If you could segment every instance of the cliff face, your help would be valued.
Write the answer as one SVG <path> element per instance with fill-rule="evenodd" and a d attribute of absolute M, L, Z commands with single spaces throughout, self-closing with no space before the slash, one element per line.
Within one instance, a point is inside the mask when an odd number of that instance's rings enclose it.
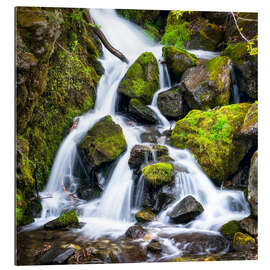
<path fill-rule="evenodd" d="M 71 125 L 74 117 L 92 108 L 95 104 L 97 84 L 103 72 L 103 68 L 97 59 L 101 53 L 101 45 L 83 17 L 83 11 L 79 9 L 64 9 L 56 8 L 18 7 L 16 11 L 16 108 L 17 112 L 16 127 L 16 157 L 17 161 L 16 176 L 17 191 L 16 200 L 17 225 L 22 225 L 30 222 L 40 207 L 35 195 L 35 179 L 37 180 L 38 188 L 42 189 L 46 183 L 58 146 Z"/>

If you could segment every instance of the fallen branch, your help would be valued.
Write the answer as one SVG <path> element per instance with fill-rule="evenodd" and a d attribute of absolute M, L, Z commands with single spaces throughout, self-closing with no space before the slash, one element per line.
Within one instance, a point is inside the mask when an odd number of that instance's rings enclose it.
<path fill-rule="evenodd" d="M 105 47 L 114 55 L 124 62 L 127 63 L 129 62 L 125 55 L 123 54 L 112 46 L 106 38 L 102 31 L 97 27 L 92 17 L 91 16 L 90 12 L 88 9 L 84 8 L 83 10 L 85 11 L 84 14 L 87 21 L 94 32 L 99 38 Z"/>

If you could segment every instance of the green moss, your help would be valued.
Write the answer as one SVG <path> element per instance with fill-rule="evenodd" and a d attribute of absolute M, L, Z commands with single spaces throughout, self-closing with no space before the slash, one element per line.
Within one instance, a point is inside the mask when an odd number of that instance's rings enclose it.
<path fill-rule="evenodd" d="M 154 185 L 163 185 L 170 182 L 172 179 L 173 173 L 172 175 L 173 170 L 173 166 L 169 163 L 159 163 L 155 164 L 149 165 L 143 168 L 142 171 L 143 174 L 145 179 L 149 182 Z"/>
<path fill-rule="evenodd" d="M 244 60 L 248 55 L 247 45 L 246 42 L 239 42 L 235 44 L 228 44 L 224 51 L 223 50 L 222 55 L 230 57 L 232 59 L 233 63 L 240 65 L 242 64 Z"/>
<path fill-rule="evenodd" d="M 258 123 L 258 104 L 255 102 L 251 107 L 247 113 L 245 117 L 244 121 L 241 131 L 242 132 L 248 131 L 249 127 L 253 126 Z"/>
<path fill-rule="evenodd" d="M 232 240 L 234 237 L 235 233 L 236 233 L 241 231 L 240 222 L 235 220 L 232 220 L 230 221 L 225 224 L 220 228 L 220 232 L 226 237 Z"/>
<path fill-rule="evenodd" d="M 142 222 L 149 221 L 154 221 L 156 216 L 154 213 L 149 210 L 145 209 L 141 210 L 135 214 L 135 216 L 136 220 L 140 222 L 141 220 Z"/>
<path fill-rule="evenodd" d="M 251 105 L 246 103 L 224 106 L 217 110 L 206 111 L 194 110 L 190 111 L 186 117 L 178 121 L 172 132 L 171 139 L 173 146 L 184 149 L 185 148 L 189 149 L 194 155 L 206 174 L 218 184 L 227 179 L 227 177 L 237 171 L 239 163 L 247 152 L 250 146 L 248 143 L 236 140 L 241 128 L 247 112 Z"/>
<path fill-rule="evenodd" d="M 78 217 L 77 216 L 75 210 L 69 212 L 65 213 L 63 213 L 60 217 L 59 215 L 58 221 L 61 226 L 64 227 L 71 225 L 78 225 L 79 223 Z"/>
<path fill-rule="evenodd" d="M 125 138 L 123 134 L 122 129 L 119 125 L 113 122 L 111 116 L 106 116 L 94 125 L 89 131 L 86 136 L 78 146 L 87 156 L 90 163 L 94 166 L 100 165 L 102 163 L 111 161 L 118 157 L 122 152 L 126 150 L 126 146 L 127 147 Z"/>
<path fill-rule="evenodd" d="M 234 234 L 233 242 L 233 246 L 234 250 L 239 251 L 244 251 L 249 250 L 253 247 L 255 246 L 255 239 L 253 238 L 249 235 L 241 232 L 238 232 Z"/>
<path fill-rule="evenodd" d="M 145 52 L 139 56 L 139 57 L 130 67 L 121 82 L 118 89 L 119 92 L 131 98 L 137 98 L 143 101 L 144 103 L 149 104 L 151 103 L 153 95 L 159 88 L 159 76 L 158 65 L 156 59 L 153 54 L 149 52 Z"/>

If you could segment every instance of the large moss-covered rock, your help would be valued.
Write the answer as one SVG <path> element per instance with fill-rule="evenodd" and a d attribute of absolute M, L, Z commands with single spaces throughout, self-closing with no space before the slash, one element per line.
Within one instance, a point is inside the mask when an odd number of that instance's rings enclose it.
<path fill-rule="evenodd" d="M 57 218 L 49 222 L 44 225 L 44 228 L 49 229 L 60 229 L 68 227 L 75 227 L 79 225 L 79 221 L 75 211 L 74 210 L 62 214 Z"/>
<path fill-rule="evenodd" d="M 173 166 L 169 163 L 158 163 L 150 165 L 149 165 L 143 168 L 142 171 L 143 174 L 145 179 L 150 183 L 153 185 L 162 185 L 167 184 L 171 182 L 173 177 Z"/>
<path fill-rule="evenodd" d="M 205 65 L 201 65 L 187 69 L 182 76 L 181 85 L 184 91 L 184 98 L 187 103 L 191 109 L 206 109 L 229 104 L 230 94 L 230 85 L 231 81 L 230 76 L 230 68 L 231 60 L 227 57 L 223 57 L 219 56 L 212 59 L 208 61 Z"/>
<path fill-rule="evenodd" d="M 192 196 L 188 195 L 177 204 L 169 214 L 168 214 L 172 221 L 178 223 L 186 223 L 192 220 L 202 213 L 204 210 L 203 206 Z"/>
<path fill-rule="evenodd" d="M 243 231 L 242 230 L 240 226 L 240 222 L 235 220 L 232 220 L 221 226 L 220 231 L 222 234 L 223 235 L 231 240 L 234 238 L 235 233 Z"/>
<path fill-rule="evenodd" d="M 239 42 L 235 44 L 228 44 L 224 51 L 223 50 L 222 55 L 227 56 L 231 58 L 235 68 L 239 85 L 240 91 L 244 93 L 249 96 L 252 100 L 256 100 L 258 97 L 258 55 L 250 55 L 248 48 L 248 44 L 245 42 Z"/>
<path fill-rule="evenodd" d="M 158 118 L 156 114 L 152 109 L 147 106 L 141 101 L 139 99 L 133 98 L 130 101 L 128 109 L 129 113 L 138 121 L 142 123 L 150 124 L 154 124 L 158 122 Z"/>
<path fill-rule="evenodd" d="M 251 160 L 249 172 L 248 183 L 248 200 L 251 206 L 251 211 L 254 216 L 258 216 L 258 151 L 256 151 L 253 155 Z"/>
<path fill-rule="evenodd" d="M 206 111 L 194 110 L 190 111 L 186 117 L 177 122 L 172 132 L 171 139 L 172 145 L 182 149 L 187 148 L 192 152 L 204 171 L 215 183 L 219 185 L 231 175 L 237 172 L 239 164 L 251 147 L 251 143 L 244 139 L 238 137 L 247 112 L 251 105 L 247 103 L 240 103 L 221 107 L 220 109 Z"/>
<path fill-rule="evenodd" d="M 236 232 L 233 239 L 233 245 L 232 245 L 234 250 L 239 251 L 246 251 L 250 250 L 250 249 L 255 247 L 255 239 L 250 236 L 250 235 L 239 232 Z"/>
<path fill-rule="evenodd" d="M 158 96 L 157 103 L 159 109 L 164 116 L 170 119 L 178 119 L 184 116 L 184 106 L 183 95 L 181 89 L 182 88 L 176 87 L 173 88 L 159 94 Z"/>
<path fill-rule="evenodd" d="M 152 100 L 154 94 L 159 88 L 159 73 L 157 60 L 151 52 L 145 52 L 139 56 L 137 60 L 130 66 L 127 72 L 121 81 L 118 88 L 118 93 L 130 98 L 136 98 L 140 100 L 146 104 L 150 104 Z"/>
<path fill-rule="evenodd" d="M 241 135 L 254 140 L 257 140 L 258 136 L 258 106 L 257 102 L 255 103 L 254 103 L 248 111 L 245 117 L 243 125 L 241 129 Z"/>
<path fill-rule="evenodd" d="M 181 78 L 182 73 L 188 68 L 199 64 L 199 62 L 196 56 L 195 55 L 190 53 L 185 50 L 172 46 L 164 46 L 162 50 L 162 54 L 166 62 L 171 79 L 174 82 L 179 82 Z"/>
<path fill-rule="evenodd" d="M 78 146 L 80 152 L 84 158 L 82 158 L 88 162 L 90 166 L 97 166 L 103 163 L 112 161 L 118 157 L 122 153 L 126 150 L 127 146 L 126 142 L 121 126 L 117 124 L 112 120 L 111 116 L 106 116 L 100 120 L 90 129 L 85 137 Z"/>
<path fill-rule="evenodd" d="M 17 128 L 16 133 L 17 137 L 16 154 L 19 159 L 17 163 L 18 170 L 16 175 L 17 187 L 22 199 L 26 204 L 24 213 L 28 213 L 28 217 L 23 214 L 25 220 L 32 220 L 30 210 L 35 191 L 34 173 L 36 178 L 39 190 L 43 189 L 47 180 L 58 148 L 63 138 L 73 121 L 74 117 L 94 107 L 97 86 L 102 70 L 101 65 L 98 59 L 101 52 L 101 45 L 83 17 L 80 9 L 41 8 L 35 7 L 17 7 L 16 12 L 16 70 L 17 74 L 16 89 Z M 19 152 L 23 153 L 21 157 Z M 22 210 L 17 212 L 21 214 Z"/>

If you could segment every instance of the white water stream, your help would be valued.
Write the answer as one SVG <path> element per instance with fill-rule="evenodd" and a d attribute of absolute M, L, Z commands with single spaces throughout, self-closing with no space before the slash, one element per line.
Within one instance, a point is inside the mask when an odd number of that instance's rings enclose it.
<path fill-rule="evenodd" d="M 157 60 L 161 59 L 162 51 L 162 46 L 154 43 L 135 25 L 117 16 L 116 12 L 112 10 L 103 10 L 93 9 L 91 13 L 96 23 L 102 27 L 102 31 L 113 46 L 125 54 L 129 61 L 129 65 L 122 62 L 104 48 L 104 56 L 101 61 L 105 71 L 98 85 L 97 98 L 94 110 L 88 112 L 81 116 L 77 127 L 63 141 L 56 156 L 47 186 L 40 196 L 45 197 L 42 201 L 42 215 L 30 227 L 39 226 L 57 217 L 66 209 L 74 208 L 78 209 L 80 220 L 87 224 L 77 232 L 92 238 L 96 238 L 106 235 L 117 237 L 123 234 L 129 226 L 135 223 L 134 215 L 131 208 L 133 187 L 132 172 L 128 165 L 130 151 L 135 144 L 141 144 L 140 134 L 146 130 L 141 126 L 131 126 L 126 123 L 124 118 L 115 113 L 115 106 L 118 86 L 128 68 L 142 52 L 153 52 Z M 249 209 L 242 192 L 221 190 L 215 187 L 203 172 L 187 150 L 176 149 L 166 145 L 169 149 L 169 154 L 179 166 L 184 167 L 187 172 L 177 173 L 175 187 L 177 200 L 173 203 L 158 216 L 158 220 L 147 226 L 159 233 L 164 226 L 169 226 L 171 232 L 190 229 L 194 230 L 215 231 L 223 224 L 232 219 L 239 220 L 249 214 Z M 81 200 L 72 202 L 67 197 L 62 186 L 62 180 L 70 183 L 68 191 L 72 193 L 76 188 L 76 179 L 73 175 L 75 159 L 77 154 L 76 146 L 82 139 L 90 128 L 100 119 L 108 114 L 112 116 L 113 120 L 122 127 L 128 146 L 127 151 L 119 158 L 111 176 L 100 198 L 87 202 Z M 167 214 L 177 202 L 189 194 L 193 195 L 203 206 L 205 210 L 197 219 L 187 225 L 170 225 Z M 159 63 L 160 79 L 161 88 L 154 96 L 152 103 L 149 107 L 156 112 L 160 120 L 159 130 L 163 131 L 170 128 L 171 124 L 160 112 L 157 106 L 157 100 L 158 94 L 170 88 L 170 82 L 166 65 Z M 215 53 L 199 51 L 192 51 L 197 55 L 204 58 L 216 57 Z M 137 201 L 134 205 L 139 206 L 141 202 Z M 175 247 L 168 248 L 175 251 Z M 164 244 L 169 242 L 163 239 Z"/>

